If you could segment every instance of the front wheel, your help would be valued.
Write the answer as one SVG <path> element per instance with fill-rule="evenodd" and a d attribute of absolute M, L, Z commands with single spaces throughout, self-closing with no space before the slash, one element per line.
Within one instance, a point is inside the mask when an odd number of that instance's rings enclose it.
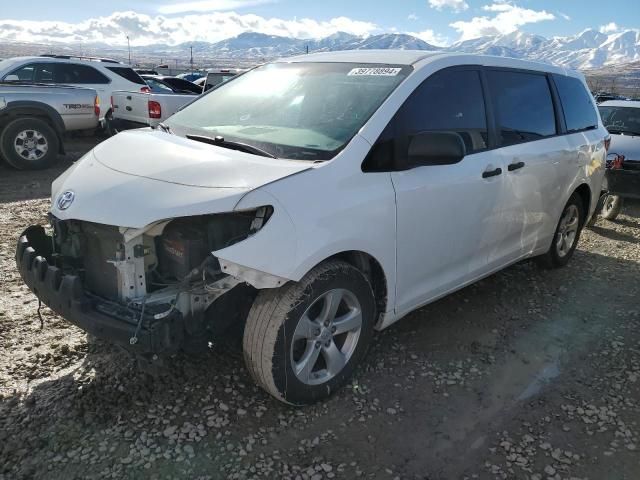
<path fill-rule="evenodd" d="M 579 240 L 584 221 L 585 215 L 582 200 L 578 194 L 574 193 L 569 200 L 564 208 L 557 226 L 553 241 L 548 251 L 537 259 L 539 264 L 545 268 L 557 268 L 565 266 L 572 257 Z"/>
<path fill-rule="evenodd" d="M 54 164 L 57 159 L 59 144 L 58 136 L 51 126 L 38 118 L 18 118 L 7 125 L 0 136 L 0 151 L 8 163 L 15 168 L 21 170 L 34 170 L 46 168 Z"/>
<path fill-rule="evenodd" d="M 623 199 L 621 196 L 608 194 L 605 198 L 603 203 L 602 212 L 602 216 L 604 219 L 612 221 L 615 220 L 620 213 L 623 205 Z"/>
<path fill-rule="evenodd" d="M 294 405 L 309 404 L 328 397 L 349 379 L 357 365 L 365 355 L 372 336 L 376 308 L 372 287 L 362 272 L 346 262 L 334 260 L 322 264 L 310 271 L 300 282 L 287 284 L 281 288 L 261 291 L 254 303 L 247 319 L 243 341 L 243 348 L 246 365 L 256 383 L 279 400 Z"/>

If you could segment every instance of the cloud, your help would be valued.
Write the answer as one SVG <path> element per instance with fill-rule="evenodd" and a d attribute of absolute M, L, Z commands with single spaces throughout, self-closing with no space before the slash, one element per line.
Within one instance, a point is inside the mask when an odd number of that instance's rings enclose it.
<path fill-rule="evenodd" d="M 470 6 L 463 0 L 428 0 L 431 7 L 435 9 L 440 11 L 445 10 L 450 10 L 456 12 L 461 12 L 467 10 Z"/>
<path fill-rule="evenodd" d="M 416 14 L 412 13 L 408 15 L 407 20 L 414 21 L 418 20 L 419 18 Z"/>
<path fill-rule="evenodd" d="M 92 18 L 78 23 L 72 23 L 48 21 L 34 21 L 0 20 L 0 41 L 15 41 L 31 43 L 44 43 L 53 42 L 76 43 L 81 42 L 88 43 L 101 42 L 116 46 L 126 45 L 126 35 L 130 37 L 132 45 L 139 46 L 162 43 L 172 45 L 196 40 L 200 41 L 215 42 L 241 34 L 248 31 L 299 38 L 321 38 L 340 31 L 364 37 L 380 29 L 375 24 L 343 17 L 337 17 L 324 21 L 319 21 L 307 18 L 289 20 L 277 18 L 267 18 L 252 14 L 240 14 L 233 12 L 215 12 L 203 14 L 166 17 L 161 15 L 151 16 L 130 11 L 116 12 L 109 16 Z"/>
<path fill-rule="evenodd" d="M 572 18 L 568 15 L 562 12 L 557 12 L 559 16 L 563 18 L 565 20 L 570 21 L 571 19 Z"/>
<path fill-rule="evenodd" d="M 274 3 L 274 0 L 202 0 L 200 1 L 196 1 L 184 3 L 178 3 L 163 5 L 158 8 L 158 12 L 162 14 L 174 14 L 190 12 L 228 11 L 237 9 L 269 3 Z"/>
<path fill-rule="evenodd" d="M 443 47 L 449 44 L 449 39 L 446 37 L 436 33 L 432 29 L 428 29 L 421 32 L 410 32 L 409 34 L 422 40 L 432 45 L 440 47 Z"/>
<path fill-rule="evenodd" d="M 600 32 L 605 34 L 610 33 L 614 33 L 620 30 L 620 28 L 615 22 L 611 22 L 609 23 L 601 26 L 599 29 Z"/>
<path fill-rule="evenodd" d="M 548 20 L 552 20 L 556 18 L 553 14 L 544 10 L 538 11 L 519 7 L 509 3 L 496 3 L 490 5 L 486 5 L 481 9 L 496 15 L 475 17 L 468 21 L 458 21 L 450 24 L 450 26 L 459 32 L 461 41 L 480 37 L 490 35 L 506 34 L 514 32 L 524 25 Z"/>

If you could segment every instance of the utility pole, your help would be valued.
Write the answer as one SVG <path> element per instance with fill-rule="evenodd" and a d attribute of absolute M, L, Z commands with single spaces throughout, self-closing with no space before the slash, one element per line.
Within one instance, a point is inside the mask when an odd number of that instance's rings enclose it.
<path fill-rule="evenodd" d="M 130 40 L 129 35 L 127 35 L 128 53 L 128 62 L 130 66 L 131 64 L 131 53 Z"/>
<path fill-rule="evenodd" d="M 306 54 L 310 53 L 309 52 L 309 47 L 307 43 L 306 48 Z"/>

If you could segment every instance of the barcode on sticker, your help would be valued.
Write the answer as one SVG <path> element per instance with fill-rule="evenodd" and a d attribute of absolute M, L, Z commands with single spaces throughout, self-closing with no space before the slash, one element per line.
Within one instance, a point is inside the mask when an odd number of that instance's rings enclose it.
<path fill-rule="evenodd" d="M 402 70 L 401 68 L 381 67 L 361 67 L 352 69 L 348 74 L 348 76 L 395 76 Z"/>

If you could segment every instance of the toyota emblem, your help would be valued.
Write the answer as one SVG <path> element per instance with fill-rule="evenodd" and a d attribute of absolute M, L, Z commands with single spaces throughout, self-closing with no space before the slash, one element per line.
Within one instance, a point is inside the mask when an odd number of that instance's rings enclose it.
<path fill-rule="evenodd" d="M 56 204 L 59 210 L 64 210 L 68 209 L 73 202 L 75 197 L 75 192 L 68 190 L 59 195 Z"/>

